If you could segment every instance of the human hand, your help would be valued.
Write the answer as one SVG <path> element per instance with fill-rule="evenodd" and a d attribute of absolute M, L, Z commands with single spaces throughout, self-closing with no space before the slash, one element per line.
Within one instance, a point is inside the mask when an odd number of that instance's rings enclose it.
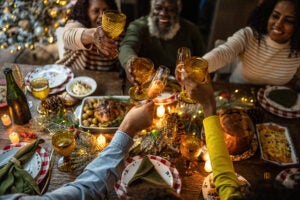
<path fill-rule="evenodd" d="M 114 57 L 116 53 L 117 51 L 118 53 L 118 44 L 117 40 L 114 40 L 110 38 L 107 36 L 106 35 L 100 25 L 96 29 L 96 30 L 94 33 L 94 43 L 97 48 L 98 52 L 102 53 L 103 55 L 108 56 Z"/>
<path fill-rule="evenodd" d="M 131 84 L 135 85 L 135 86 L 139 84 L 135 81 L 135 78 L 132 73 L 132 62 L 133 62 L 139 57 L 134 56 L 130 58 L 127 62 L 125 68 L 125 70 L 127 78 Z"/>
<path fill-rule="evenodd" d="M 207 73 L 205 82 L 197 83 L 191 79 L 189 75 L 184 71 L 183 73 L 182 71 L 182 82 L 184 85 L 186 89 L 187 93 L 190 98 L 195 100 L 199 102 L 203 107 L 204 112 L 204 116 L 207 117 L 211 115 L 215 115 L 216 113 L 216 103 L 215 99 L 214 92 L 209 74 L 210 73 Z"/>
<path fill-rule="evenodd" d="M 154 114 L 154 104 L 152 101 L 148 101 L 140 105 L 134 107 L 127 113 L 120 126 L 119 125 L 119 130 L 120 130 L 126 133 L 131 137 L 132 137 L 138 132 L 150 126 L 152 123 L 153 118 Z"/>

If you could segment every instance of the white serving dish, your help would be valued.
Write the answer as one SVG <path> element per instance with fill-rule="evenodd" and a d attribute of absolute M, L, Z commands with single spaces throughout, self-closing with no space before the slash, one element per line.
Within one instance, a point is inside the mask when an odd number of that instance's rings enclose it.
<path fill-rule="evenodd" d="M 256 124 L 256 129 L 258 136 L 259 145 L 261 154 L 261 158 L 266 161 L 282 166 L 286 166 L 291 165 L 298 164 L 299 162 L 295 152 L 295 149 L 293 144 L 288 130 L 286 127 L 279 125 L 275 123 L 269 122 L 270 123 L 266 123 Z M 259 129 L 263 126 L 267 126 L 265 127 L 272 126 L 276 126 L 279 128 L 284 130 L 284 136 L 286 140 L 288 147 L 290 150 L 291 154 L 290 159 L 292 159 L 288 162 L 281 162 L 277 159 L 269 159 L 267 156 L 269 155 L 265 153 L 264 152 L 262 136 L 263 135 Z M 283 143 L 283 141 L 278 141 L 280 136 L 275 136 L 275 134 L 270 132 L 269 130 L 270 136 L 268 137 L 273 139 L 268 139 L 268 141 L 272 141 L 268 144 L 273 144 L 274 142 L 274 147 L 272 150 L 274 154 L 279 155 L 275 153 L 281 152 L 280 150 Z M 272 156 L 269 157 L 272 158 Z"/>
<path fill-rule="evenodd" d="M 82 123 L 82 114 L 84 113 L 83 109 L 86 102 L 93 98 L 98 99 L 109 99 L 111 98 L 116 99 L 121 101 L 130 102 L 130 97 L 128 96 L 88 96 L 90 97 L 85 97 L 82 101 L 82 102 L 79 108 L 78 118 L 79 120 L 79 126 L 85 130 L 85 131 L 89 131 L 92 133 L 115 133 L 118 127 L 92 127 L 84 126 Z"/>
<path fill-rule="evenodd" d="M 67 90 L 68 94 L 75 98 L 82 99 L 92 94 L 96 90 L 97 86 L 97 84 L 95 80 L 89 77 L 85 76 L 81 76 L 73 79 L 68 83 L 66 87 L 66 92 Z M 82 83 L 90 86 L 91 88 L 92 89 L 88 92 L 83 94 L 75 94 L 72 89 L 73 85 L 78 82 L 80 82 Z"/>

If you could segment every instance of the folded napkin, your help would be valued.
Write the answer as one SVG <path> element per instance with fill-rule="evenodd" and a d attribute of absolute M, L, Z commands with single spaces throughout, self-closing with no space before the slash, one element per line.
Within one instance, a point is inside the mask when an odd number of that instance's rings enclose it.
<path fill-rule="evenodd" d="M 128 183 L 128 187 L 130 187 L 142 184 L 152 184 L 157 185 L 162 187 L 166 187 L 170 188 L 170 187 L 156 170 L 153 164 L 148 157 L 149 156 L 145 156 L 142 161 L 139 167 L 136 172 L 132 178 Z"/>
<path fill-rule="evenodd" d="M 0 181 L 1 179 L 0 188 L 0 195 L 15 193 L 38 194 L 40 194 L 39 188 L 36 182 L 30 174 L 23 169 L 23 165 L 27 163 L 31 159 L 35 152 L 39 144 L 45 141 L 42 139 L 37 139 L 37 140 L 23 147 L 12 157 L 8 163 L 0 167 Z"/>

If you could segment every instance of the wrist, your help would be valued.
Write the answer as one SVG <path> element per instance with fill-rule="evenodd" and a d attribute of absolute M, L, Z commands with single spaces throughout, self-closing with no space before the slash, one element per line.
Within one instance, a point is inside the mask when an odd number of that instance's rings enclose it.
<path fill-rule="evenodd" d="M 216 105 L 214 104 L 209 103 L 207 104 L 202 104 L 204 115 L 204 117 L 208 117 L 214 115 L 216 115 L 217 111 L 216 113 Z"/>

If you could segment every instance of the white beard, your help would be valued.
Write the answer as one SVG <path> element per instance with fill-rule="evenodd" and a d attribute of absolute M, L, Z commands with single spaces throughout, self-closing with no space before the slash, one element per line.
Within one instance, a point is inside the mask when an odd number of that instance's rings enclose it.
<path fill-rule="evenodd" d="M 148 16 L 148 24 L 150 35 L 160 39 L 167 40 L 169 40 L 173 38 L 177 33 L 180 28 L 180 26 L 179 22 L 174 23 L 170 28 L 170 30 L 166 33 L 160 33 L 160 32 L 154 21 L 152 20 L 151 16 Z"/>

